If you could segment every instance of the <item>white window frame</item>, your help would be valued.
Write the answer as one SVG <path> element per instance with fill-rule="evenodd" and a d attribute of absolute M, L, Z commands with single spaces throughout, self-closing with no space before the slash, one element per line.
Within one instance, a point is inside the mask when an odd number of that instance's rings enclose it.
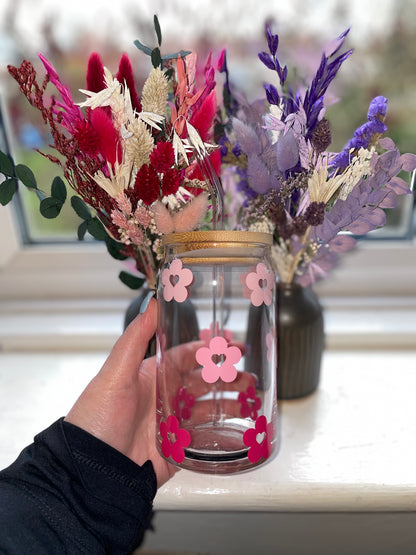
<path fill-rule="evenodd" d="M 129 298 L 135 295 L 118 280 L 118 273 L 125 267 L 123 262 L 114 260 L 107 252 L 103 243 L 88 242 L 51 245 L 23 245 L 20 239 L 11 206 L 0 207 L 0 300 L 27 299 Z M 403 297 L 416 296 L 416 250 L 414 241 L 398 240 L 361 241 L 355 250 L 342 256 L 339 267 L 332 271 L 328 278 L 315 285 L 315 289 L 321 297 Z"/>
<path fill-rule="evenodd" d="M 20 239 L 13 206 L 0 207 L 0 301 L 51 299 L 73 299 L 128 298 L 135 295 L 118 278 L 118 274 L 124 267 L 123 262 L 115 260 L 108 254 L 104 245 L 98 242 L 85 242 L 65 244 L 42 244 L 24 245 Z"/>
<path fill-rule="evenodd" d="M 11 207 L 0 207 L 0 351 L 8 352 L 41 351 L 109 351 L 123 329 L 125 310 L 138 293 L 124 286 L 118 278 L 118 273 L 124 266 L 123 262 L 114 260 L 107 252 L 102 243 L 86 242 L 63 245 L 24 245 L 20 242 Z M 326 344 L 329 349 L 386 349 L 414 349 L 416 334 L 416 247 L 413 241 L 363 241 L 354 252 L 345 254 L 339 267 L 314 287 L 324 308 Z"/>

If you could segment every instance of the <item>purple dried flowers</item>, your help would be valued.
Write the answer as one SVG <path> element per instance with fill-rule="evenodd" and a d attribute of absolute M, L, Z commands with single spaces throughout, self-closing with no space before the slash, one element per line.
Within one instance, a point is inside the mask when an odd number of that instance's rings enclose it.
<path fill-rule="evenodd" d="M 286 80 L 287 76 L 287 66 L 282 67 L 279 62 L 276 56 L 279 43 L 279 39 L 277 34 L 273 35 L 271 31 L 270 26 L 266 26 L 266 36 L 270 54 L 266 52 L 262 52 L 258 54 L 259 58 L 268 68 L 277 72 L 280 81 L 280 85 L 283 86 Z"/>
<path fill-rule="evenodd" d="M 378 137 L 387 131 L 387 127 L 384 122 L 387 112 L 387 98 L 381 96 L 377 96 L 371 101 L 367 115 L 368 121 L 361 126 L 355 131 L 353 136 L 346 146 L 332 161 L 332 168 L 342 168 L 347 166 L 350 162 L 351 153 L 360 148 L 368 148 L 372 142 L 376 143 Z"/>
<path fill-rule="evenodd" d="M 320 64 L 313 80 L 302 98 L 297 90 L 295 94 L 289 90 L 289 94 L 279 94 L 276 87 L 272 84 L 267 84 L 264 86 L 268 102 L 273 105 L 279 105 L 281 99 L 282 101 L 283 118 L 287 117 L 290 113 L 296 113 L 302 105 L 307 119 L 306 124 L 307 130 L 306 137 L 308 138 L 317 124 L 320 115 L 324 107 L 323 101 L 328 88 L 343 63 L 352 53 L 352 49 L 348 50 L 343 53 L 336 56 L 343 45 L 349 32 L 348 28 L 335 42 L 335 44 L 329 55 L 323 53 L 321 59 Z M 281 88 L 286 83 L 288 71 L 286 66 L 282 67 L 277 58 L 277 50 L 279 42 L 278 36 L 272 34 L 269 25 L 266 28 L 266 36 L 270 54 L 263 52 L 259 53 L 259 58 L 267 68 L 277 72 Z"/>
<path fill-rule="evenodd" d="M 366 122 L 356 130 L 344 149 L 338 153 L 330 152 L 331 134 L 330 122 L 325 118 L 324 99 L 330 85 L 342 65 L 351 56 L 352 50 L 342 51 L 349 30 L 345 31 L 322 57 L 315 75 L 309 86 L 302 90 L 288 84 L 288 69 L 278 59 L 279 38 L 266 27 L 266 38 L 269 51 L 259 53 L 259 60 L 277 75 L 277 84 L 269 83 L 264 86 L 266 98 L 251 104 L 240 102 L 238 109 L 233 105 L 233 113 L 225 112 L 222 120 L 224 135 L 220 140 L 223 164 L 227 171 L 234 170 L 238 189 L 243 195 L 238 215 L 239 228 L 270 232 L 274 235 L 273 257 L 280 280 L 284 282 L 294 281 L 306 285 L 323 278 L 336 263 L 339 255 L 352 249 L 356 242 L 353 235 L 362 235 L 385 224 L 385 209 L 396 206 L 397 195 L 410 193 L 408 185 L 398 174 L 402 171 L 413 171 L 416 167 L 416 156 L 412 154 L 401 155 L 391 138 L 381 138 L 386 131 L 387 98 L 376 96 L 370 103 Z"/>

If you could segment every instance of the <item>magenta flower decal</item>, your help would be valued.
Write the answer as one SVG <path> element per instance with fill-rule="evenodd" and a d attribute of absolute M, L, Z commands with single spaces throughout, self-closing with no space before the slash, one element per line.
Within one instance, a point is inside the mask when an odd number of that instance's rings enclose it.
<path fill-rule="evenodd" d="M 206 346 L 208 346 L 211 338 L 215 335 L 216 336 L 220 335 L 219 323 L 216 321 L 215 329 L 215 333 L 213 333 L 213 323 L 210 324 L 209 328 L 202 329 L 199 333 L 199 338 L 205 342 Z M 224 329 L 222 335 L 229 343 L 233 338 L 233 334 L 231 331 Z"/>
<path fill-rule="evenodd" d="M 173 406 L 174 412 L 178 419 L 185 420 L 189 419 L 191 415 L 191 409 L 195 403 L 195 399 L 193 395 L 187 392 L 187 388 L 183 386 L 178 389 L 176 397 L 173 400 Z"/>
<path fill-rule="evenodd" d="M 241 357 L 241 352 L 239 348 L 235 346 L 228 346 L 228 342 L 225 338 L 216 336 L 210 340 L 208 347 L 202 347 L 197 350 L 196 355 L 197 362 L 203 366 L 202 371 L 202 377 L 205 382 L 210 383 L 216 382 L 219 378 L 228 383 L 234 381 L 237 376 L 237 370 L 234 365 L 240 361 Z"/>
<path fill-rule="evenodd" d="M 275 278 L 272 272 L 269 272 L 265 264 L 263 263 L 258 263 L 256 267 L 255 271 L 251 272 L 246 275 L 245 283 L 249 291 L 249 295 L 252 303 L 255 306 L 259 306 L 263 303 L 268 306 L 272 301 L 272 291 Z"/>
<path fill-rule="evenodd" d="M 256 395 L 256 391 L 253 386 L 249 386 L 245 392 L 239 392 L 238 400 L 241 405 L 241 410 L 240 408 L 241 416 L 244 418 L 250 417 L 254 420 L 256 420 L 258 414 L 257 412 L 261 406 L 261 399 Z"/>
<path fill-rule="evenodd" d="M 184 449 L 190 444 L 191 438 L 189 432 L 179 427 L 178 419 L 173 415 L 169 415 L 166 422 L 162 421 L 160 424 L 160 432 L 162 439 L 161 449 L 164 456 L 167 458 L 171 457 L 175 462 L 180 463 L 184 460 L 185 456 Z"/>
<path fill-rule="evenodd" d="M 251 463 L 257 463 L 261 458 L 266 459 L 271 455 L 271 442 L 273 435 L 273 423 L 267 423 L 266 416 L 262 415 L 255 421 L 255 428 L 252 428 L 246 431 L 243 436 L 243 441 L 246 446 L 249 447 L 248 458 Z"/>
<path fill-rule="evenodd" d="M 175 259 L 170 263 L 169 267 L 164 269 L 161 274 L 161 280 L 164 287 L 163 294 L 164 299 L 169 302 L 173 299 L 178 302 L 183 302 L 188 298 L 189 294 L 188 286 L 193 282 L 193 274 L 191 270 L 182 267 L 182 261 L 179 259 Z"/>

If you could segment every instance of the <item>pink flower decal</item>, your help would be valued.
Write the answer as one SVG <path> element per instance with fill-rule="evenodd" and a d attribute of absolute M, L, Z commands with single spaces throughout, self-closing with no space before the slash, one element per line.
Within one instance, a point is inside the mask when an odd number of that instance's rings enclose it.
<path fill-rule="evenodd" d="M 188 287 L 193 281 L 193 274 L 191 270 L 182 267 L 182 261 L 179 259 L 175 259 L 170 263 L 169 267 L 164 269 L 161 274 L 161 280 L 164 287 L 163 294 L 164 299 L 169 302 L 173 299 L 178 302 L 183 302 L 188 298 L 189 294 Z"/>
<path fill-rule="evenodd" d="M 219 323 L 216 321 L 215 329 L 215 333 L 213 333 L 213 323 L 210 324 L 209 328 L 202 329 L 199 333 L 199 337 L 208 347 L 211 337 L 212 339 L 213 335 L 218 336 L 220 335 Z M 224 329 L 222 336 L 230 343 L 233 338 L 233 334 L 231 331 Z"/>
<path fill-rule="evenodd" d="M 249 447 L 248 458 L 251 463 L 257 463 L 261 458 L 266 459 L 271 455 L 271 442 L 273 435 L 273 423 L 267 423 L 266 416 L 262 415 L 255 421 L 255 428 L 252 428 L 246 431 L 243 436 L 243 441 L 246 446 Z"/>
<path fill-rule="evenodd" d="M 193 395 L 188 393 L 186 387 L 183 386 L 178 389 L 176 397 L 173 400 L 173 406 L 174 412 L 178 419 L 185 420 L 189 419 L 191 415 L 191 409 L 195 403 L 195 399 Z"/>
<path fill-rule="evenodd" d="M 171 457 L 175 462 L 180 463 L 184 460 L 185 457 L 184 448 L 190 445 L 191 438 L 189 432 L 179 427 L 178 419 L 172 415 L 170 415 L 165 423 L 163 420 L 160 424 L 160 433 L 162 437 L 162 441 L 161 448 L 163 455 L 167 458 Z"/>
<path fill-rule="evenodd" d="M 249 290 L 249 294 L 251 301 L 254 306 L 259 306 L 263 303 L 268 306 L 272 301 L 272 291 L 275 278 L 272 272 L 269 272 L 265 264 L 263 263 L 258 263 L 256 267 L 255 271 L 251 272 L 246 275 L 245 284 Z"/>
<path fill-rule="evenodd" d="M 241 352 L 239 348 L 235 346 L 228 346 L 228 342 L 225 338 L 216 336 L 210 340 L 208 347 L 202 347 L 197 350 L 196 355 L 197 362 L 203 366 L 202 371 L 202 377 L 205 382 L 210 383 L 214 383 L 220 378 L 225 382 L 229 383 L 235 380 L 237 376 L 237 370 L 234 365 L 238 363 L 241 358 Z M 226 359 L 221 363 L 216 363 L 219 357 Z"/>
<path fill-rule="evenodd" d="M 261 406 L 261 399 L 256 395 L 256 391 L 253 386 L 249 386 L 245 392 L 239 392 L 238 400 L 241 405 L 241 410 L 240 408 L 241 416 L 245 418 L 249 417 L 256 421 L 257 416 L 257 412 Z"/>
<path fill-rule="evenodd" d="M 251 266 L 248 272 L 244 272 L 240 274 L 240 281 L 243 287 L 243 295 L 244 297 L 249 299 L 251 295 L 251 290 L 247 287 L 246 282 L 247 277 L 249 273 L 257 271 L 255 266 Z"/>

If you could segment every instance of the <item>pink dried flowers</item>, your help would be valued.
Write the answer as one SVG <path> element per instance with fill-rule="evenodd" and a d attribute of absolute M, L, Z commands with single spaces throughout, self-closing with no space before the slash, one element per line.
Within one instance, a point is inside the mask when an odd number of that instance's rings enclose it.
<path fill-rule="evenodd" d="M 133 258 L 137 269 L 150 286 L 154 288 L 162 254 L 160 238 L 162 234 L 174 231 L 189 231 L 210 224 L 207 215 L 210 188 L 200 170 L 193 146 L 196 136 L 217 173 L 220 166 L 220 154 L 208 142 L 211 138 L 214 117 L 217 109 L 215 90 L 215 72 L 209 59 L 202 81 L 196 81 L 196 54 L 183 52 L 165 57 L 161 53 L 161 36 L 159 24 L 155 15 L 155 28 L 159 45 L 152 50 L 136 41 L 136 46 L 150 56 L 153 66 L 140 92 L 136 88 L 131 62 L 126 54 L 122 55 L 115 76 L 104 66 L 98 53 L 94 53 L 89 57 L 86 80 L 87 90 L 81 90 L 87 100 L 77 104 L 50 62 L 40 54 L 46 73 L 42 83 L 38 82 L 35 68 L 25 59 L 20 66 L 7 68 L 32 106 L 39 110 L 52 135 L 52 146 L 59 156 L 46 155 L 50 161 L 61 166 L 68 184 L 78 194 L 70 200 L 74 208 L 83 221 L 78 231 L 79 239 L 88 231 L 98 239 L 104 239 L 110 253 L 117 258 Z M 57 216 L 66 197 L 65 184 L 60 180 L 51 195 L 55 210 L 47 214 L 45 203 L 40 207 L 46 217 Z M 9 202 L 15 191 L 10 188 L 0 191 L 2 204 Z M 36 191 L 36 183 L 32 175 L 30 179 L 20 179 Z M 50 96 L 46 90 L 49 83 L 55 87 L 57 96 Z M 2 157 L 0 171 L 9 172 L 6 158 Z M 194 141 L 187 140 L 190 131 Z"/>

